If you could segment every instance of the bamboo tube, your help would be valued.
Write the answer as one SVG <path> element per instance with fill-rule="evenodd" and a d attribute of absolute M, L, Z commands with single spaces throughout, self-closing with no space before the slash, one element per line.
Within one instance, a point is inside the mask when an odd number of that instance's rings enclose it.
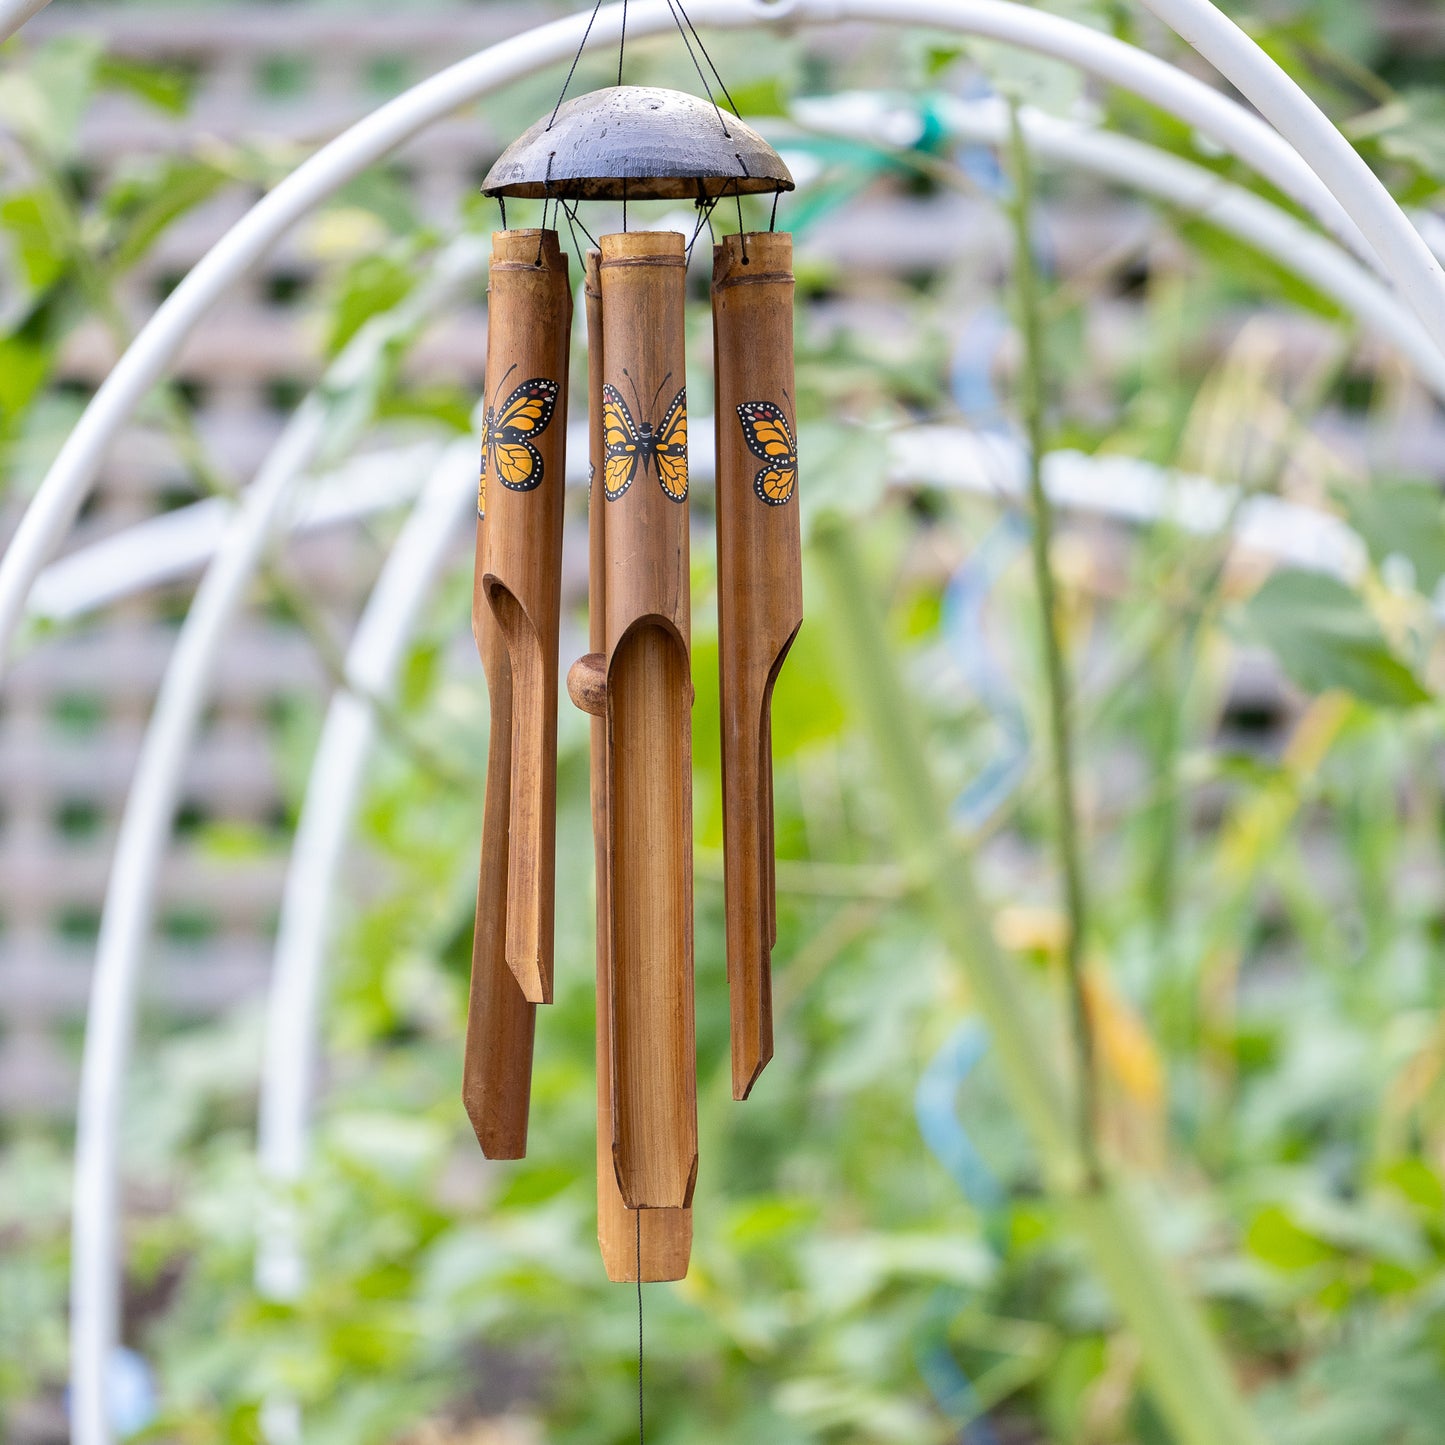
<path fill-rule="evenodd" d="M 771 702 L 774 683 L 802 620 L 801 549 L 798 505 L 793 370 L 791 237 L 778 232 L 728 236 L 715 248 L 712 296 L 714 319 L 719 643 L 724 825 L 725 903 L 733 1097 L 745 1099 L 773 1052 L 771 1004 L 771 951 L 777 937 L 772 772 Z"/>
<path fill-rule="evenodd" d="M 506 646 L 512 681 L 512 772 L 508 837 L 506 959 L 531 1002 L 551 1002 L 554 931 L 557 666 L 567 390 L 571 304 L 567 257 L 560 252 L 556 231 L 511 230 L 494 233 L 489 280 L 487 399 L 484 456 L 489 535 L 485 595 Z"/>
<path fill-rule="evenodd" d="M 643 1282 L 681 1279 L 688 1271 L 692 1228 L 691 1209 L 628 1210 L 620 1194 L 612 1152 L 612 1044 L 611 897 L 608 879 L 605 569 L 604 490 L 600 478 L 604 453 L 602 319 L 599 268 L 600 252 L 591 249 L 586 254 L 585 287 L 589 369 L 589 433 L 593 478 L 589 494 L 589 655 L 573 666 L 567 684 L 576 705 L 590 715 L 590 779 L 597 880 L 596 968 L 597 1170 L 598 1241 L 607 1276 L 613 1282 L 636 1281 L 639 1265 Z"/>
<path fill-rule="evenodd" d="M 697 1167 L 696 1081 L 693 991 L 689 552 L 685 459 L 684 248 L 680 234 L 636 232 L 603 236 L 599 266 L 604 362 L 604 455 L 597 479 L 603 485 L 608 861 L 611 948 L 612 1152 L 620 1194 L 628 1208 L 682 1208 L 690 1203 Z"/>
<path fill-rule="evenodd" d="M 512 678 L 505 645 L 483 594 L 489 526 L 483 514 L 480 490 L 472 616 L 474 637 L 488 679 L 490 727 L 482 842 L 463 1077 L 463 1102 L 483 1153 L 492 1160 L 525 1156 L 536 1007 L 525 998 L 505 958 L 505 947 L 512 740 Z"/>

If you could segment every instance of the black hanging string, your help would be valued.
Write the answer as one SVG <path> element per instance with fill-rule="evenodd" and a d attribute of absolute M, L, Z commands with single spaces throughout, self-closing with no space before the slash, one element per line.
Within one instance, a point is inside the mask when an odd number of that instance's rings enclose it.
<path fill-rule="evenodd" d="M 578 202 L 574 201 L 569 209 L 563 201 L 562 208 L 569 220 L 569 226 L 573 224 L 580 227 L 594 248 L 600 248 L 598 242 L 581 219 L 578 210 Z"/>
<path fill-rule="evenodd" d="M 566 205 L 562 204 L 561 209 L 567 220 L 569 228 L 569 233 L 573 248 L 580 260 L 582 256 L 582 249 L 578 241 L 575 222 L 575 210 L 569 210 Z"/>
<path fill-rule="evenodd" d="M 625 234 L 628 228 L 628 214 L 627 209 L 628 199 L 627 195 L 628 185 L 628 178 L 624 176 L 622 179 L 622 229 Z"/>
<path fill-rule="evenodd" d="M 738 232 L 742 253 L 741 260 L 744 265 L 751 264 L 747 252 L 747 238 L 744 224 L 741 200 L 740 180 L 734 180 L 734 193 L 737 207 L 738 225 Z"/>
<path fill-rule="evenodd" d="M 505 195 L 499 194 L 497 198 L 499 204 L 501 219 L 501 226 L 504 231 L 508 229 L 506 215 Z"/>
<path fill-rule="evenodd" d="M 775 232 L 778 206 L 783 187 L 779 186 L 774 191 L 769 226 L 770 233 Z"/>
<path fill-rule="evenodd" d="M 644 1384 L 644 1350 L 642 1282 L 641 1219 L 641 1209 L 634 1211 L 636 1224 L 636 1268 L 638 1335 L 638 1395 L 639 1445 L 645 1445 Z"/>
<path fill-rule="evenodd" d="M 619 38 L 618 67 L 617 86 L 623 86 L 623 63 L 625 48 L 628 0 L 622 0 L 622 7 L 621 26 Z"/>
<path fill-rule="evenodd" d="M 705 46 L 698 31 L 685 10 L 681 0 L 673 0 L 677 10 L 683 17 L 718 84 L 734 115 L 739 115 L 738 107 L 730 94 L 722 77 Z"/>
<path fill-rule="evenodd" d="M 546 128 L 550 131 L 570 84 L 582 55 L 593 24 L 601 7 L 602 0 L 596 0 L 583 35 L 559 94 Z M 624 8 L 624 25 L 625 23 L 625 6 Z"/>
<path fill-rule="evenodd" d="M 716 115 L 725 138 L 732 138 L 713 93 L 713 89 L 694 52 L 687 33 L 679 14 L 680 9 L 675 0 L 666 0 L 682 40 Z"/>
<path fill-rule="evenodd" d="M 696 204 L 699 210 L 699 217 L 686 249 L 686 262 L 690 263 L 692 252 L 703 225 L 707 224 L 711 235 L 711 213 L 721 198 L 721 192 L 719 196 L 701 199 Z"/>

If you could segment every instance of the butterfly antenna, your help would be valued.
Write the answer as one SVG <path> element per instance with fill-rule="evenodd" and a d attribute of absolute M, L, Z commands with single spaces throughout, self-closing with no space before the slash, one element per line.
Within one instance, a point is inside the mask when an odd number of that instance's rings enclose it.
<path fill-rule="evenodd" d="M 513 363 L 502 376 L 495 388 L 492 405 L 495 409 L 497 399 L 508 377 L 517 369 L 518 363 Z"/>
<path fill-rule="evenodd" d="M 627 368 L 623 368 L 623 375 L 627 377 L 634 392 L 634 400 L 639 413 L 637 420 L 639 426 L 646 420 L 641 404 L 636 382 Z"/>
<path fill-rule="evenodd" d="M 664 377 L 656 390 L 651 407 L 650 415 L 655 414 L 658 400 L 671 375 L 670 370 Z"/>

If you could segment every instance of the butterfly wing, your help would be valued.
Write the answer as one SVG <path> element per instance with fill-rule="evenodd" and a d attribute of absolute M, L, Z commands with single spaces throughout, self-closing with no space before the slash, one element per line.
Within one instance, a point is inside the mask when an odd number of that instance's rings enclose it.
<path fill-rule="evenodd" d="M 770 505 L 783 505 L 793 496 L 797 479 L 796 443 L 785 415 L 779 407 L 766 401 L 753 401 L 740 404 L 737 409 L 746 442 L 750 450 L 766 464 L 756 472 L 754 487 L 759 499 Z"/>
<path fill-rule="evenodd" d="M 768 505 L 779 506 L 790 500 L 796 487 L 797 475 L 796 460 L 786 465 L 766 464 L 756 472 L 754 486 L 756 495 Z"/>
<path fill-rule="evenodd" d="M 551 420 L 559 393 L 558 383 L 543 378 L 533 378 L 514 389 L 500 409 L 492 428 L 488 459 L 502 484 L 512 490 L 529 491 L 540 485 L 544 474 L 542 457 L 530 440 L 544 431 Z"/>
<path fill-rule="evenodd" d="M 496 472 L 499 479 L 505 487 L 517 491 L 529 491 L 540 485 L 543 477 L 543 459 L 535 447 L 527 440 L 500 440 L 495 447 Z"/>
<path fill-rule="evenodd" d="M 637 430 L 625 401 L 615 387 L 606 383 L 603 388 L 603 428 L 604 450 L 603 482 L 606 499 L 611 501 L 621 497 L 635 477 L 640 462 L 640 446 Z"/>
<path fill-rule="evenodd" d="M 684 502 L 688 492 L 686 397 L 685 387 L 678 391 L 662 420 L 658 429 L 655 450 L 659 481 L 666 495 L 673 501 Z"/>
<path fill-rule="evenodd" d="M 507 440 L 534 438 L 545 430 L 552 418 L 559 392 L 558 383 L 544 378 L 533 378 L 516 387 L 500 409 L 496 421 L 497 428 Z"/>

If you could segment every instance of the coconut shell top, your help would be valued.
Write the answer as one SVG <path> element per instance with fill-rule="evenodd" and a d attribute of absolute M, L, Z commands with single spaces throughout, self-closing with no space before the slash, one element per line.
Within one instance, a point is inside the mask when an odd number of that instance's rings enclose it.
<path fill-rule="evenodd" d="M 709 100 L 672 89 L 619 85 L 588 93 L 561 104 L 554 117 L 545 116 L 509 145 L 490 170 L 483 185 L 483 195 L 539 199 L 598 200 L 700 199 L 733 194 L 767 193 L 794 189 L 794 181 L 778 153 L 755 131 L 727 110 L 718 110 Z"/>

